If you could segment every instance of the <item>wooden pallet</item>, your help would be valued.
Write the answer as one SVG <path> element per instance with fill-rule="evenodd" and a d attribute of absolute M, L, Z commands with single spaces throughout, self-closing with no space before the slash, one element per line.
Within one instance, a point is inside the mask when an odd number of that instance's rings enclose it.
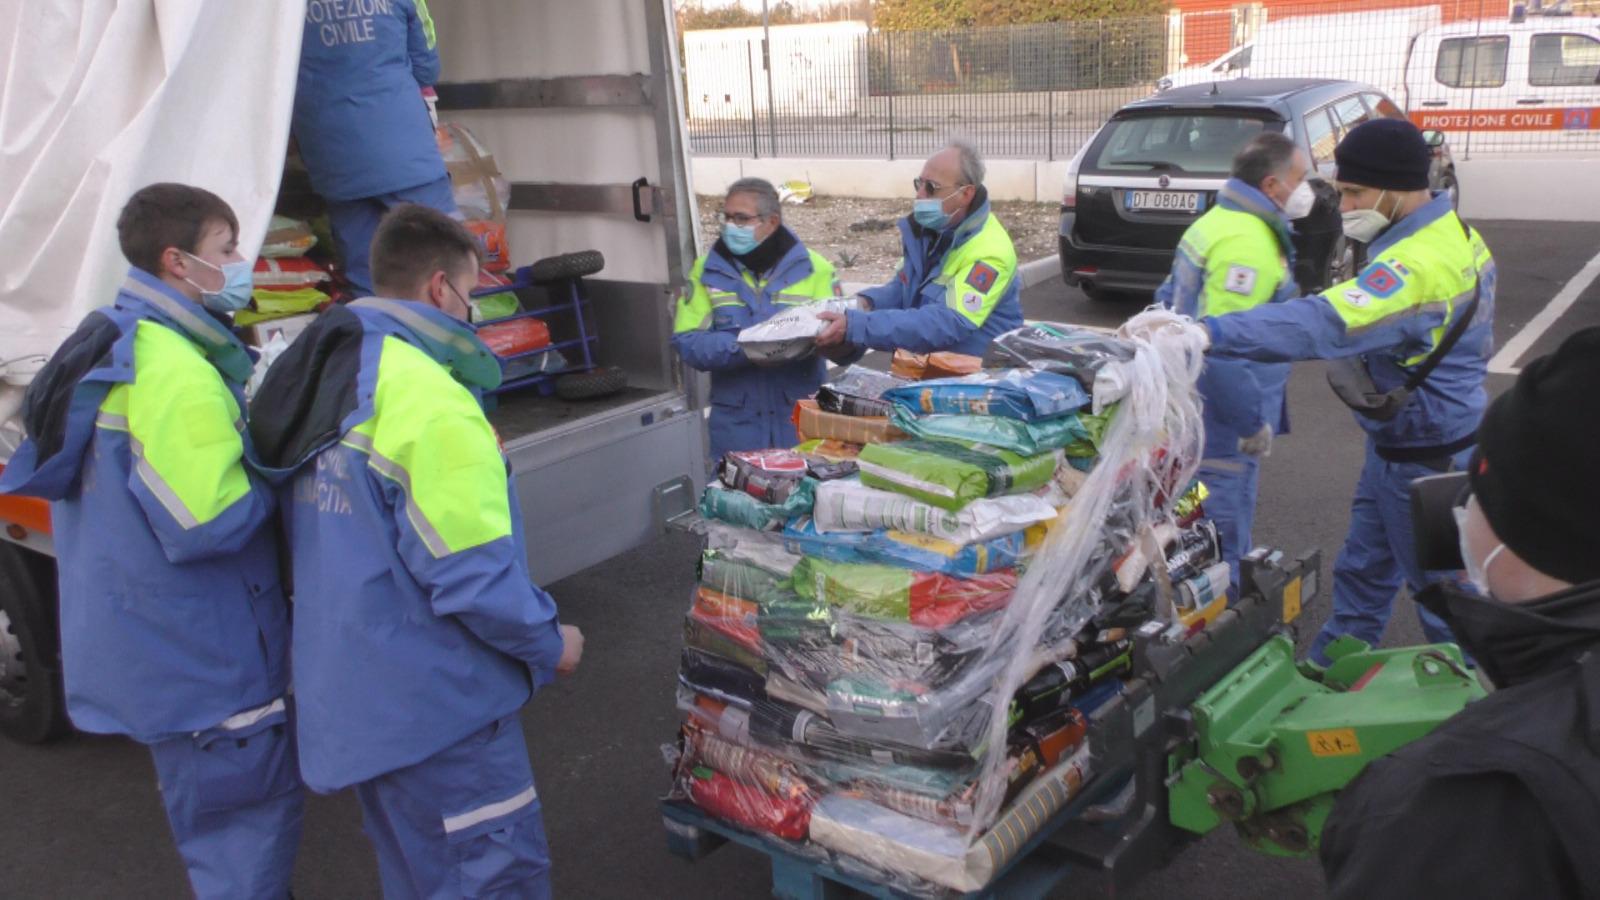
<path fill-rule="evenodd" d="M 709 815 L 688 802 L 667 800 L 661 806 L 669 851 L 690 861 L 700 859 L 730 842 L 764 853 L 770 858 L 772 873 L 772 896 L 781 900 L 835 900 L 839 898 L 868 897 L 877 900 L 902 900 L 924 896 L 906 892 L 797 853 L 785 841 L 749 832 Z M 1097 778 L 1024 845 L 1017 857 L 984 889 L 962 895 L 949 890 L 940 896 L 968 900 L 1042 900 L 1070 875 L 1075 858 L 1069 849 L 1052 839 L 1087 808 L 1103 801 L 1123 784 L 1108 784 Z"/>

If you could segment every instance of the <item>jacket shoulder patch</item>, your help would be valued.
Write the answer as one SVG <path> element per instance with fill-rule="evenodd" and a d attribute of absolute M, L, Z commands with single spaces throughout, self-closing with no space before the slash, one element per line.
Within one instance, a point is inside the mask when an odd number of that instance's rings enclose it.
<path fill-rule="evenodd" d="M 967 276 L 965 283 L 969 286 L 983 293 L 988 293 L 999 279 L 997 269 L 981 261 L 974 264 Z"/>
<path fill-rule="evenodd" d="M 1257 273 L 1254 268 L 1242 265 L 1231 265 L 1228 270 L 1225 277 L 1224 288 L 1229 292 L 1241 295 L 1250 295 L 1254 291 L 1257 280 Z"/>
<path fill-rule="evenodd" d="M 1380 262 L 1372 265 L 1363 273 L 1359 283 L 1362 290 L 1378 298 L 1389 298 L 1405 285 L 1402 276 L 1387 263 Z"/>

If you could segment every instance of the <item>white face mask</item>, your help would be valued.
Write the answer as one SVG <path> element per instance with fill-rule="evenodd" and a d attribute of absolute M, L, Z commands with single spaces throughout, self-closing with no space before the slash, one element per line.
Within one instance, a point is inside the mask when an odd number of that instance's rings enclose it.
<path fill-rule="evenodd" d="M 1487 571 L 1491 563 L 1505 548 L 1505 543 L 1500 543 L 1485 558 L 1481 564 L 1477 563 L 1475 557 L 1470 553 L 1466 536 L 1466 527 L 1467 512 L 1465 507 L 1453 507 L 1452 513 L 1457 525 L 1460 550 L 1468 580 L 1477 591 L 1485 598 L 1493 598 L 1487 580 Z"/>
<path fill-rule="evenodd" d="M 1308 180 L 1303 179 L 1300 183 L 1287 197 L 1282 207 L 1286 217 L 1292 221 L 1300 219 L 1310 214 L 1315 202 L 1315 195 Z"/>
<path fill-rule="evenodd" d="M 1342 213 L 1342 225 L 1344 234 L 1350 239 L 1363 243 L 1370 243 L 1391 224 L 1389 217 L 1378 210 L 1376 206 L 1381 204 L 1386 192 L 1381 192 L 1377 203 L 1374 208 L 1347 211 Z"/>

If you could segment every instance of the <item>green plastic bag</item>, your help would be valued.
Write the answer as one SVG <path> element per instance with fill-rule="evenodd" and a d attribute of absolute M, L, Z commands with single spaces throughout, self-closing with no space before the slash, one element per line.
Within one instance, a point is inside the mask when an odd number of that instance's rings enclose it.
<path fill-rule="evenodd" d="M 473 309 L 473 321 L 483 323 L 513 315 L 522 311 L 515 291 L 507 290 L 475 298 L 471 302 Z"/>
<path fill-rule="evenodd" d="M 742 491 L 730 489 L 717 484 L 708 485 L 700 503 L 700 513 L 707 518 L 712 518 L 736 526 L 758 530 L 779 530 L 789 519 L 812 512 L 816 480 L 806 477 L 782 504 L 767 504 Z"/>
<path fill-rule="evenodd" d="M 980 498 L 1028 492 L 1045 484 L 1051 479 L 1059 461 L 1055 452 L 1025 457 L 1011 451 L 984 446 L 971 447 L 950 441 L 918 439 L 884 444 L 869 444 L 862 450 L 858 462 L 862 484 L 908 495 L 943 509 L 955 511 Z"/>
<path fill-rule="evenodd" d="M 854 614 L 936 628 L 948 626 L 966 617 L 999 608 L 1009 601 L 1017 583 L 1015 570 L 1002 570 L 966 578 L 873 564 L 850 564 L 805 557 L 794 571 L 793 591 L 803 599 L 835 606 Z"/>
<path fill-rule="evenodd" d="M 991 446 L 1025 456 L 1033 456 L 1062 448 L 1069 456 L 1088 457 L 1097 455 L 1097 445 L 1104 432 L 1106 414 L 1096 415 L 1083 413 L 1029 422 L 1005 417 L 968 415 L 914 415 L 902 406 L 895 406 L 891 416 L 894 426 L 918 438 L 949 440 Z"/>

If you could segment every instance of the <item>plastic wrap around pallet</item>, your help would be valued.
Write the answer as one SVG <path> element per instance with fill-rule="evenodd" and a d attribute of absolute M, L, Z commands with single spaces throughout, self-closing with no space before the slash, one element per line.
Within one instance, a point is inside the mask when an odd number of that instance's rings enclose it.
<path fill-rule="evenodd" d="M 925 425 L 1028 437 L 1040 453 L 941 453 L 926 440 L 866 444 L 858 457 L 862 476 L 822 477 L 812 450 L 800 448 L 809 473 L 781 506 L 760 501 L 778 496 L 742 465 L 726 469 L 701 506 L 708 516 L 696 590 L 685 618 L 679 704 L 688 719 L 676 749 L 677 793 L 722 819 L 787 842 L 798 852 L 914 894 L 981 889 L 1070 801 L 1088 777 L 1086 730 L 1096 708 L 1119 692 L 1132 663 L 1131 634 L 1154 620 L 1176 632 L 1194 626 L 1227 584 L 1212 526 L 1173 516 L 1181 498 L 1190 518 L 1202 438 L 1193 386 L 1203 357 L 1181 336 L 1160 334 L 1147 340 L 1061 340 L 1047 349 L 1072 362 L 1080 347 L 1093 355 L 1094 397 L 1082 390 L 1091 366 L 1069 376 L 1023 368 L 960 379 L 952 395 L 939 383 L 919 382 L 918 407 L 895 410 L 910 432 Z M 1084 457 L 1061 464 L 1061 443 L 1077 442 Z"/>

